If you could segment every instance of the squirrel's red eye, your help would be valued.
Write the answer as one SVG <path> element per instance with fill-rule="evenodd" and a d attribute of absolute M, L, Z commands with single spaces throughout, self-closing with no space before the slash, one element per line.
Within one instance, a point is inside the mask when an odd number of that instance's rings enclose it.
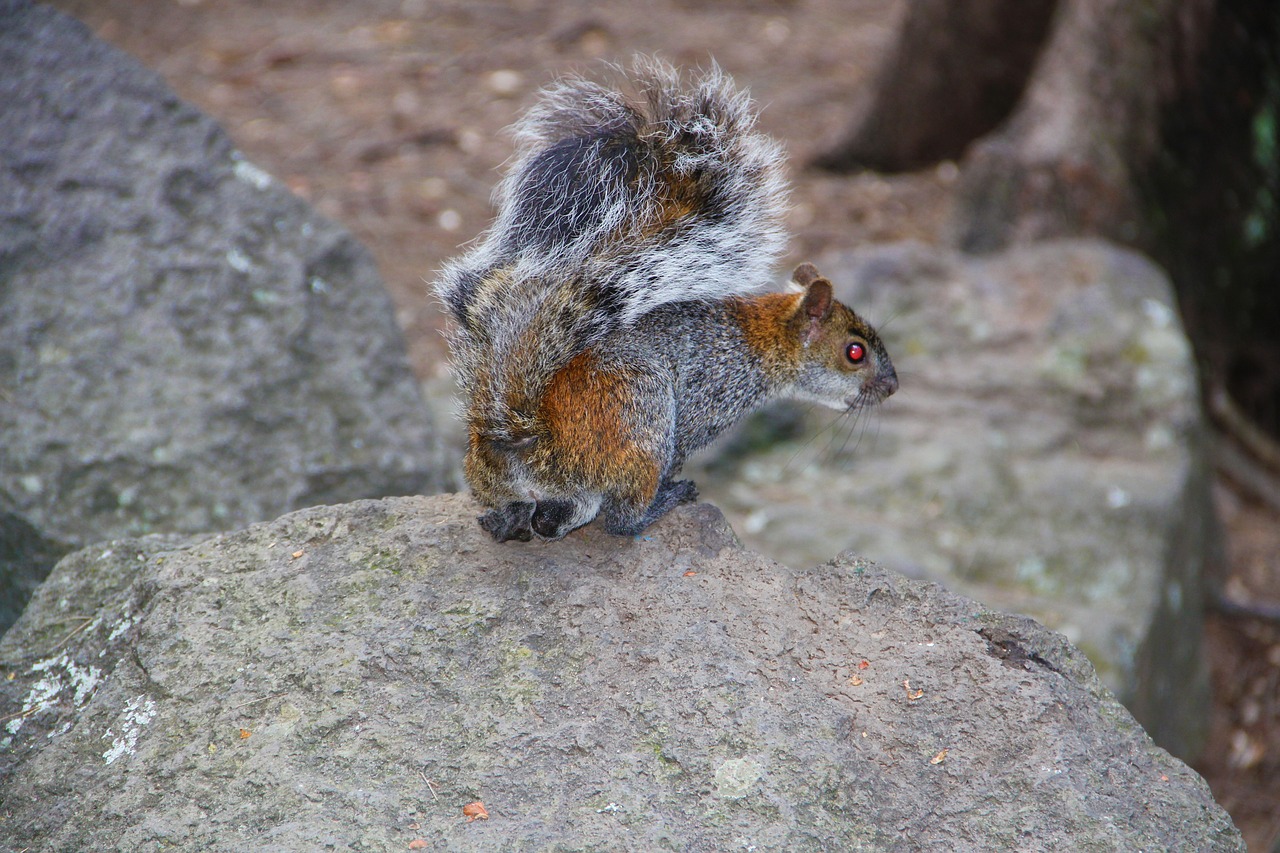
<path fill-rule="evenodd" d="M 861 344 L 856 342 L 852 342 L 847 345 L 845 354 L 848 360 L 854 364 L 860 364 L 866 359 L 866 352 L 865 347 Z"/>

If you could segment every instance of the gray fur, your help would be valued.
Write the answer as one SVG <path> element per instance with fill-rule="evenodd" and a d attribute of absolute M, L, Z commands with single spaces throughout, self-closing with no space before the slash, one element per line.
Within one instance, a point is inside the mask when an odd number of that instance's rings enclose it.
<path fill-rule="evenodd" d="M 771 398 L 788 392 L 791 383 L 767 376 L 758 354 L 747 346 L 739 326 L 723 303 L 705 303 L 692 307 L 676 303 L 655 311 L 637 331 L 636 341 L 629 343 L 660 359 L 672 381 L 674 440 L 664 477 L 678 472 L 689 454 L 707 445 L 727 428 Z"/>

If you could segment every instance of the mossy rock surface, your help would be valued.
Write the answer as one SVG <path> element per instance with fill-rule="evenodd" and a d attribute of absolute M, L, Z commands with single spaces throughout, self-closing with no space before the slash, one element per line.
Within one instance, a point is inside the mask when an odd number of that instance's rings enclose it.
<path fill-rule="evenodd" d="M 614 850 L 1163 849 L 1242 850 L 1240 836 L 1198 775 L 1156 745 L 1099 681 L 1085 657 L 1056 633 L 849 556 L 805 570 L 789 569 L 743 549 L 720 514 L 707 504 L 680 507 L 637 539 L 619 539 L 590 526 L 557 543 L 496 544 L 478 528 L 470 498 L 437 495 L 312 508 L 237 532 L 183 541 L 141 538 L 98 546 L 66 557 L 1 644 L 0 713 L 10 717 L 0 753 L 5 835 L 17 849 L 404 849 L 417 837 L 451 850 Z M 483 800 L 490 819 L 467 823 L 461 808 Z"/>

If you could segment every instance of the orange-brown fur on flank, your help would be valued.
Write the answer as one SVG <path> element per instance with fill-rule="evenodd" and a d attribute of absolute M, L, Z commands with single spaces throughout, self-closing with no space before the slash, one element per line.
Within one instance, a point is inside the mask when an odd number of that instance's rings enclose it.
<path fill-rule="evenodd" d="M 594 352 L 588 351 L 578 355 L 552 377 L 542 401 L 538 421 L 552 439 L 535 447 L 530 458 L 531 467 L 567 491 L 585 488 L 594 492 L 610 493 L 640 508 L 648 505 L 657 490 L 661 469 L 652 449 L 641 446 L 631 428 L 645 414 L 637 408 L 633 393 L 633 378 L 612 370 L 602 369 Z"/>
<path fill-rule="evenodd" d="M 482 502 L 495 506 L 510 500 L 528 500 L 537 496 L 517 493 L 503 487 L 525 478 L 534 491 L 550 490 L 567 494 L 584 490 L 609 494 L 641 510 L 650 504 L 656 492 L 662 470 L 655 449 L 643 446 L 636 431 L 628 427 L 643 417 L 632 394 L 631 377 L 601 366 L 593 351 L 582 352 L 552 376 L 539 401 L 515 428 L 528 442 L 517 447 L 503 446 L 473 425 L 469 435 L 469 450 L 465 462 L 465 473 Z M 508 411 L 520 411 L 523 406 L 508 403 Z"/>

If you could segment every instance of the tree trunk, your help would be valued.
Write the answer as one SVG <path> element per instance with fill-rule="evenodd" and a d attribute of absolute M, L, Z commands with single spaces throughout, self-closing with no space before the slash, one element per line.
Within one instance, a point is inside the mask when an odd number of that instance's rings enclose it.
<path fill-rule="evenodd" d="M 817 166 L 839 171 L 867 168 L 882 171 L 901 171 L 960 156 L 971 141 L 994 128 L 1016 105 L 1044 40 L 1058 0 L 911 0 L 895 45 L 878 71 L 876 84 L 861 93 L 854 109 L 856 118 L 845 138 L 815 160 Z"/>
<path fill-rule="evenodd" d="M 1161 105 L 1171 100 L 1191 73 L 1214 7 L 1214 0 L 1062 0 L 1054 28 L 1021 102 L 1005 126 L 974 144 L 964 158 L 953 223 L 955 242 L 966 251 L 992 251 L 1011 243 L 1060 236 L 1094 234 L 1141 246 L 1149 236 L 1137 187 L 1160 148 Z"/>

